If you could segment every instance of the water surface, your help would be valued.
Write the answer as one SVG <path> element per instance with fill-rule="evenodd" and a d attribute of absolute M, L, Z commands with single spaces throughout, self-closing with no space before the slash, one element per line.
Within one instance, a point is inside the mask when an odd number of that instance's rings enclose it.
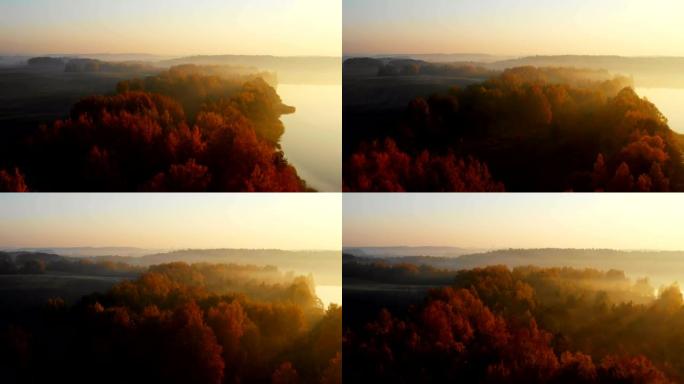
<path fill-rule="evenodd" d="M 342 110 L 342 92 L 341 85 L 315 85 L 279 84 L 278 93 L 285 104 L 293 106 L 297 109 L 294 114 L 281 116 L 286 131 L 281 139 L 281 145 L 288 160 L 297 170 L 299 176 L 305 180 L 309 186 L 319 191 L 333 192 L 341 190 Z"/>
<path fill-rule="evenodd" d="M 323 303 L 326 308 L 332 303 L 342 305 L 342 286 L 338 285 L 317 285 L 316 288 L 316 293 Z"/>
<path fill-rule="evenodd" d="M 655 105 L 668 120 L 670 128 L 677 133 L 684 133 L 684 89 L 668 88 L 642 88 L 640 87 L 635 90 L 640 96 L 645 97 Z"/>

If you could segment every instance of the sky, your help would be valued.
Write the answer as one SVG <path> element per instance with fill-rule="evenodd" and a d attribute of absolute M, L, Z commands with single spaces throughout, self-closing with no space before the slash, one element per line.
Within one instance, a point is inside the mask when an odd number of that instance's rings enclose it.
<path fill-rule="evenodd" d="M 345 194 L 343 198 L 343 245 L 347 247 L 376 246 L 449 246 L 482 249 L 519 248 L 603 248 L 633 250 L 684 250 L 684 237 L 682 233 L 682 221 L 684 217 L 684 195 L 679 194 L 425 194 Z"/>
<path fill-rule="evenodd" d="M 267 54 L 283 56 L 314 55 L 341 56 L 342 0 L 203 0 L 199 1 L 185 0 L 0 0 L 0 52 L 5 54 L 114 53 L 144 53 L 165 55 L 218 54 Z"/>
<path fill-rule="evenodd" d="M 0 248 L 96 247 L 125 246 L 155 249 L 217 248 L 269 248 L 293 250 L 341 250 L 341 194 L 314 194 L 244 194 L 232 193 L 228 194 L 0 194 Z"/>
<path fill-rule="evenodd" d="M 538 0 L 343 0 L 343 50 L 345 54 L 392 53 L 484 53 L 511 56 L 544 54 L 606 54 L 630 56 L 684 56 L 684 3 L 680 0 L 564 0 L 560 1 Z"/>

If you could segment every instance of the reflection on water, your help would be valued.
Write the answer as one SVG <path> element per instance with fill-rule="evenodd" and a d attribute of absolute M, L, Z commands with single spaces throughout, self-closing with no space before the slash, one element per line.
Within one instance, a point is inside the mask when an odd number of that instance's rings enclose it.
<path fill-rule="evenodd" d="M 684 133 L 684 89 L 664 88 L 637 88 L 636 91 L 640 96 L 645 97 L 655 105 L 668 120 L 670 128 L 676 132 L 680 133 Z"/>
<path fill-rule="evenodd" d="M 316 295 L 321 299 L 323 303 L 326 308 L 332 303 L 340 305 L 342 304 L 342 286 L 336 285 L 316 285 Z"/>
<path fill-rule="evenodd" d="M 299 175 L 312 187 L 320 191 L 341 191 L 341 160 L 342 138 L 341 127 L 342 123 L 341 110 L 341 85 L 307 85 L 279 84 L 278 93 L 285 104 L 293 106 L 297 109 L 295 113 L 281 117 L 285 127 L 285 132 L 281 140 L 283 150 L 289 162 L 296 168 Z"/>

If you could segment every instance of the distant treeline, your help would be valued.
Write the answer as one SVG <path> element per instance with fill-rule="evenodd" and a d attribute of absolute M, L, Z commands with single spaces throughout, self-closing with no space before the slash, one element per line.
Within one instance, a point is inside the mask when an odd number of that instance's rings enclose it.
<path fill-rule="evenodd" d="M 0 274 L 36 274 L 60 272 L 86 276 L 111 276 L 134 277 L 156 265 L 181 262 L 199 265 L 207 264 L 214 265 L 221 264 L 220 268 L 249 267 L 256 261 L 261 265 L 269 266 L 259 270 L 270 272 L 279 270 L 288 272 L 284 277 L 289 280 L 294 273 L 304 273 L 314 275 L 318 284 L 329 285 L 341 285 L 341 254 L 337 251 L 288 251 L 272 249 L 188 249 L 147 255 L 136 257 L 112 256 L 89 256 L 73 257 L 44 252 L 10 251 L 0 253 Z M 225 282 L 229 286 L 235 282 Z"/>
<path fill-rule="evenodd" d="M 668 251 L 593 249 L 566 249 L 544 248 L 542 249 L 505 249 L 457 255 L 458 257 L 424 256 L 430 253 L 416 254 L 412 256 L 400 256 L 366 257 L 361 253 L 357 256 L 350 254 L 344 255 L 344 262 L 352 261 L 363 264 L 369 264 L 380 262 L 390 265 L 409 264 L 429 266 L 441 270 L 458 270 L 469 269 L 491 265 L 504 265 L 510 268 L 532 265 L 543 267 L 560 267 L 593 268 L 601 270 L 617 269 L 625 272 L 632 276 L 646 275 L 659 282 L 684 281 L 684 251 Z M 643 262 L 649 260 L 648 264 Z"/>
<path fill-rule="evenodd" d="M 193 265 L 174 263 L 154 267 L 134 281 L 121 282 L 106 293 L 87 296 L 74 306 L 66 306 L 60 298 L 51 299 L 42 307 L 4 317 L 0 322 L 0 370 L 3 374 L 3 382 L 18 383 L 54 381 L 79 383 L 92 382 L 94 376 L 102 383 L 145 383 L 154 382 L 177 383 L 199 382 L 204 383 L 341 383 L 341 307 L 332 305 L 327 310 L 322 307 L 309 278 L 282 275 L 277 269 L 245 266 Z"/>
<path fill-rule="evenodd" d="M 344 61 L 343 65 L 345 73 L 357 75 L 361 74 L 383 76 L 412 76 L 425 75 L 451 77 L 465 77 L 474 78 L 478 77 L 485 79 L 496 75 L 501 72 L 473 64 L 463 63 L 432 63 L 420 60 L 406 59 L 351 58 Z"/>
<path fill-rule="evenodd" d="M 111 73 L 124 72 L 156 72 L 176 66 L 183 65 L 190 65 L 224 67 L 230 67 L 236 72 L 243 74 L 267 71 L 284 83 L 297 84 L 339 84 L 341 80 L 341 57 L 312 56 L 306 57 L 283 57 L 263 55 L 201 55 L 159 60 L 161 57 L 150 55 L 92 55 L 92 57 L 50 57 L 46 56 L 31 58 L 24 62 L 33 67 L 54 68 L 63 70 L 67 72 L 90 73 L 107 72 Z"/>
<path fill-rule="evenodd" d="M 6 252 L 0 252 L 0 275 L 11 274 L 42 274 L 52 272 L 60 272 L 81 275 L 106 276 L 136 276 L 145 271 L 144 267 L 136 266 L 121 262 L 103 261 L 95 261 L 92 259 L 78 259 L 59 256 L 54 254 L 21 252 L 14 253 Z"/>
<path fill-rule="evenodd" d="M 520 66 L 555 67 L 567 67 L 601 69 L 633 77 L 638 87 L 655 87 L 678 88 L 684 87 L 684 78 L 682 74 L 684 70 L 684 57 L 629 57 L 598 55 L 566 55 L 548 56 L 540 55 L 500 61 L 484 64 L 489 68 L 501 70 Z"/>
<path fill-rule="evenodd" d="M 157 71 L 157 68 L 149 64 L 141 62 L 106 62 L 94 59 L 71 59 L 66 62 L 65 69 L 66 72 L 132 72 Z"/>
<path fill-rule="evenodd" d="M 66 72 L 91 73 L 104 72 L 109 72 L 113 73 L 122 72 L 159 72 L 159 68 L 149 63 L 137 61 L 109 62 L 95 59 L 85 58 L 51 57 L 36 57 L 28 59 L 27 65 L 34 67 L 54 67 L 62 69 Z"/>
<path fill-rule="evenodd" d="M 64 67 L 66 63 L 70 60 L 66 58 L 52 57 L 35 57 L 27 60 L 27 64 L 30 66 L 37 66 L 50 67 L 48 66 Z"/>
<path fill-rule="evenodd" d="M 647 279 L 631 281 L 619 270 L 604 272 L 592 269 L 520 267 L 513 269 L 497 266 L 458 271 L 448 271 L 412 265 L 360 264 L 352 262 L 344 265 L 346 314 L 357 314 L 362 318 L 345 318 L 344 379 L 362 383 L 389 382 L 403 383 L 424 382 L 575 383 L 662 383 L 679 382 L 684 376 L 683 332 L 684 304 L 679 286 L 662 287 L 657 295 Z M 394 300 L 407 300 L 406 311 L 389 312 L 378 299 L 387 284 L 406 285 L 405 291 L 396 290 Z M 408 292 L 414 283 L 443 285 L 430 291 L 425 299 L 417 300 Z M 354 297 L 346 292 L 358 284 L 362 290 Z"/>
<path fill-rule="evenodd" d="M 344 189 L 350 191 L 550 191 L 672 191 L 684 189 L 684 169 L 681 152 L 681 138 L 668 127 L 666 119 L 653 104 L 639 97 L 632 89 L 632 79 L 624 77 L 605 78 L 609 75 L 604 71 L 551 68 L 520 67 L 508 70 L 481 83 L 415 99 L 390 121 L 377 127 L 371 119 L 366 123 L 345 113 L 356 125 L 345 124 Z"/>
<path fill-rule="evenodd" d="M 339 84 L 341 80 L 341 57 L 323 57 L 319 56 L 301 57 L 283 57 L 264 55 L 199 55 L 161 61 L 158 65 L 173 66 L 191 64 L 203 66 L 212 65 L 226 65 L 242 67 L 252 67 L 277 73 L 279 82 L 293 84 Z"/>
<path fill-rule="evenodd" d="M 189 65 L 174 68 L 154 76 L 122 82 L 118 85 L 116 95 L 87 97 L 74 105 L 69 118 L 56 121 L 25 140 L 16 158 L 0 158 L 0 190 L 19 191 L 302 191 L 309 190 L 286 159 L 277 142 L 284 131 L 280 116 L 295 109 L 284 105 L 273 87 L 257 75 L 238 75 L 228 78 L 219 76 L 215 67 L 205 68 Z"/>
<path fill-rule="evenodd" d="M 150 265 L 180 261 L 192 263 L 215 263 L 248 264 L 258 260 L 261 264 L 276 266 L 282 270 L 290 270 L 311 273 L 315 274 L 317 283 L 327 285 L 341 285 L 341 255 L 339 251 L 299 251 L 268 249 L 188 249 L 148 255 L 137 258 L 105 257 L 96 259 L 128 263 L 136 265 Z"/>
<path fill-rule="evenodd" d="M 483 55 L 438 55 L 394 55 L 386 57 L 352 57 L 345 60 L 345 73 L 362 74 L 368 76 L 376 76 L 380 67 L 392 61 L 399 63 L 414 63 L 445 64 L 452 67 L 467 66 L 479 67 L 491 71 L 502 71 L 513 68 L 526 66 L 545 67 L 562 67 L 602 71 L 609 71 L 615 74 L 620 74 L 634 78 L 636 85 L 642 87 L 655 87 L 678 88 L 684 87 L 684 57 L 632 57 L 601 55 L 541 55 L 513 58 L 508 58 Z M 397 68 L 401 73 L 401 65 L 389 69 L 389 73 L 396 73 Z"/>

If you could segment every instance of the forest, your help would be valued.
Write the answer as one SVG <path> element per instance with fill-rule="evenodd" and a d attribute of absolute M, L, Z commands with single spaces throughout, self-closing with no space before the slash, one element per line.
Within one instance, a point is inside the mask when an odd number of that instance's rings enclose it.
<path fill-rule="evenodd" d="M 175 66 L 189 64 L 194 64 L 202 66 L 230 66 L 259 68 L 277 73 L 279 82 L 286 84 L 337 84 L 341 82 L 340 74 L 341 58 L 337 57 L 315 56 L 282 56 L 260 55 L 196 55 L 169 59 L 158 62 L 158 65 L 167 66 Z"/>
<path fill-rule="evenodd" d="M 362 264 L 385 263 L 389 265 L 410 264 L 432 267 L 438 270 L 452 270 L 470 269 L 492 265 L 502 265 L 512 268 L 530 265 L 547 268 L 563 267 L 590 268 L 601 270 L 620 270 L 631 276 L 647 275 L 655 285 L 668 284 L 674 281 L 684 281 L 684 252 L 680 251 L 592 249 L 562 248 L 517 248 L 477 251 L 445 247 L 420 247 L 400 249 L 386 248 L 368 249 L 364 248 L 358 249 L 349 248 L 345 250 L 344 261 L 352 261 Z"/>
<path fill-rule="evenodd" d="M 181 65 L 148 77 L 119 81 L 114 94 L 87 97 L 74 104 L 68 117 L 57 120 L 23 136 L 0 155 L 0 190 L 5 191 L 303 191 L 310 190 L 285 158 L 278 142 L 284 131 L 280 116 L 294 111 L 293 107 L 284 105 L 274 89 L 258 74 L 235 74 L 228 76 L 220 68 Z"/>
<path fill-rule="evenodd" d="M 101 259 L 64 257 L 56 254 L 35 252 L 10 252 L 0 251 L 0 275 L 23 274 L 28 274 L 32 275 L 50 272 L 62 272 L 87 275 L 109 275 L 134 276 L 144 272 L 144 268 L 119 261 L 114 261 Z"/>
<path fill-rule="evenodd" d="M 341 383 L 341 342 L 342 308 L 333 304 L 325 309 L 316 296 L 312 278 L 283 273 L 275 267 L 177 262 L 152 266 L 133 280 L 124 280 L 104 292 L 87 294 L 72 304 L 57 296 L 31 308 L 19 308 L 0 301 L 0 373 L 6 383 L 67 382 L 141 383 L 146 382 L 191 383 Z"/>
<path fill-rule="evenodd" d="M 446 270 L 418 264 L 388 264 L 382 261 L 363 263 L 347 258 L 343 267 L 345 307 L 343 352 L 345 357 L 344 378 L 352 382 L 373 382 L 571 383 L 679 383 L 684 377 L 683 333 L 684 303 L 680 289 L 676 284 L 655 289 L 647 278 L 629 279 L 623 271 L 565 267 L 559 268 L 489 266 L 462 270 Z"/>
<path fill-rule="evenodd" d="M 567 67 L 601 69 L 606 69 L 615 73 L 629 73 L 634 77 L 638 86 L 649 87 L 680 88 L 684 87 L 684 79 L 681 75 L 684 64 L 684 58 L 675 56 L 635 57 L 604 55 L 536 55 L 532 56 L 499 60 L 485 65 L 490 69 L 502 69 L 521 66 L 554 67 Z"/>
<path fill-rule="evenodd" d="M 57 272 L 103 276 L 116 276 L 120 275 L 128 277 L 142 273 L 150 266 L 175 262 L 219 264 L 251 264 L 257 261 L 261 264 L 274 266 L 282 270 L 305 274 L 312 273 L 316 278 L 317 283 L 325 285 L 341 285 L 341 252 L 331 250 L 311 250 L 243 249 L 226 248 L 216 249 L 187 249 L 168 251 L 160 251 L 136 248 L 117 247 L 91 248 L 67 248 L 11 250 L 0 251 L 0 274 L 21 274 L 25 270 L 41 271 L 46 273 Z"/>
<path fill-rule="evenodd" d="M 429 79 L 421 71 L 435 71 L 436 64 L 422 66 L 419 61 L 401 60 L 400 65 L 365 61 L 358 64 L 368 68 L 377 65 L 377 79 L 387 76 L 398 79 L 390 83 L 345 73 L 345 85 L 352 84 L 344 103 L 344 190 L 349 191 L 617 191 L 623 192 L 676 191 L 684 189 L 684 166 L 681 159 L 682 137 L 670 129 L 666 119 L 654 105 L 634 92 L 632 78 L 610 75 L 608 71 L 554 67 L 538 68 L 529 66 L 508 69 L 483 81 L 474 82 L 480 72 L 467 76 L 466 68 L 462 68 L 464 78 L 457 80 L 442 76 L 438 83 L 442 87 L 413 87 L 414 98 L 401 108 L 396 108 L 397 100 L 383 104 L 377 101 L 382 89 L 387 83 L 409 95 L 414 79 Z M 395 68 L 392 73 L 385 73 L 387 64 Z M 442 64 L 442 71 L 455 69 Z M 370 85 L 357 85 L 363 78 Z M 436 91 L 424 94 L 428 88 Z"/>

